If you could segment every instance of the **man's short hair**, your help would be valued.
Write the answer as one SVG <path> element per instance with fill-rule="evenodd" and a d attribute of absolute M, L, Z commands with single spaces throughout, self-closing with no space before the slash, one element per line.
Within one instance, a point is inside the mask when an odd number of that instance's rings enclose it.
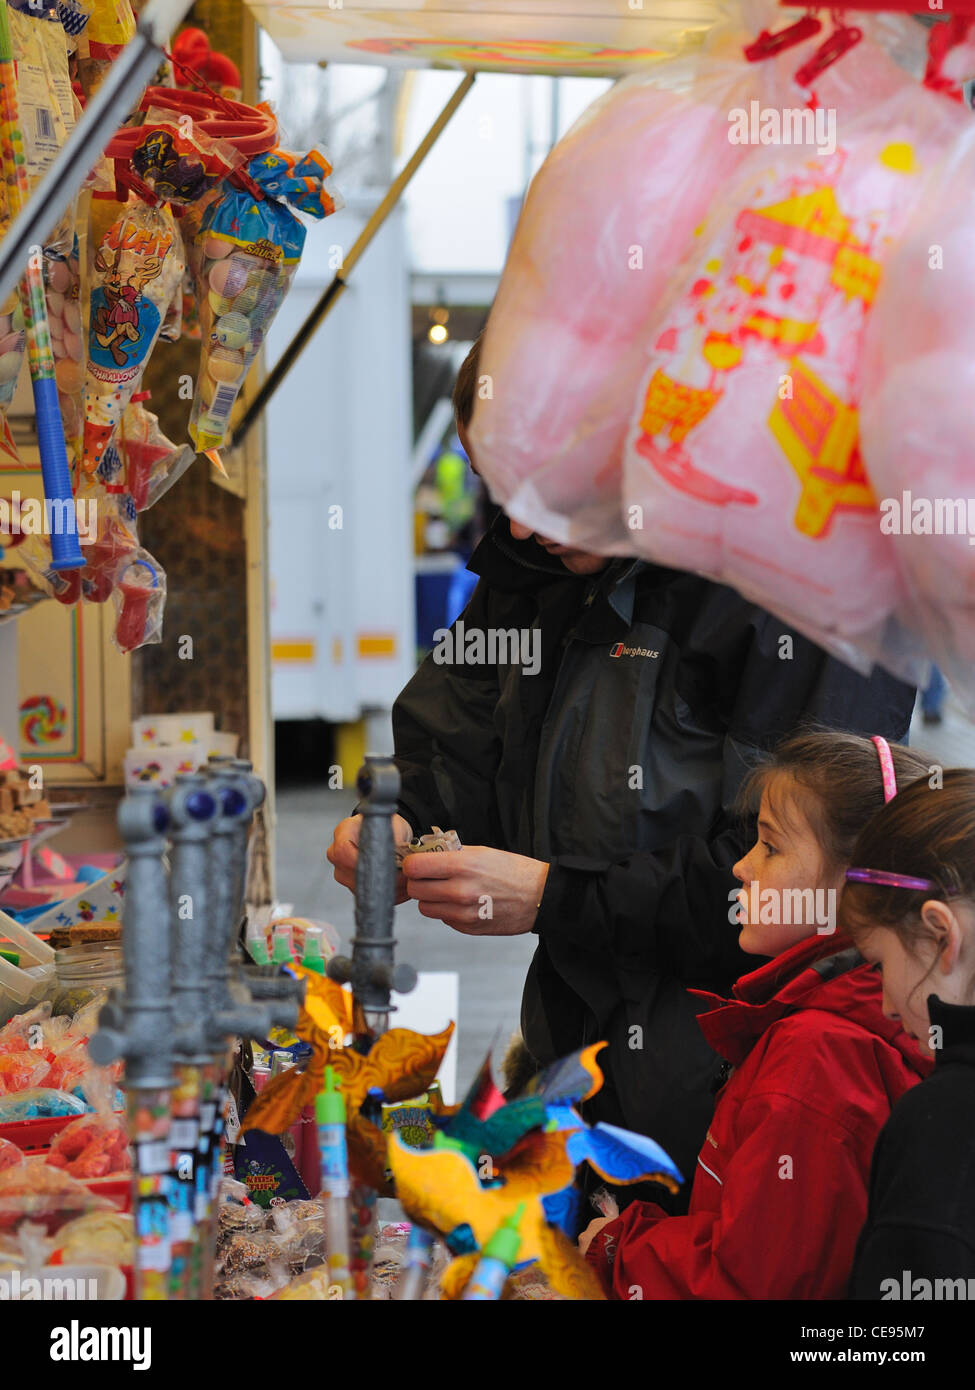
<path fill-rule="evenodd" d="M 461 366 L 456 379 L 452 395 L 452 402 L 457 422 L 466 429 L 469 425 L 473 414 L 478 377 L 479 360 L 483 336 L 483 331 L 474 342 Z"/>

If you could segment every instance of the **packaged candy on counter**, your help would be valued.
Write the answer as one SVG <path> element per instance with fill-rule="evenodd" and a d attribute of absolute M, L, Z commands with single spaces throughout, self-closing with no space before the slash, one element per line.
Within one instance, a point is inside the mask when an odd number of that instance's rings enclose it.
<path fill-rule="evenodd" d="M 253 1272 L 233 1275 L 218 1278 L 214 1285 L 214 1299 L 220 1301 L 242 1301 L 258 1299 L 262 1300 L 270 1298 L 287 1285 L 288 1274 L 281 1265 L 272 1265 L 264 1272 Z"/>
<path fill-rule="evenodd" d="M 82 1083 L 82 1091 L 95 1112 L 69 1122 L 54 1138 L 45 1156 L 47 1163 L 83 1180 L 93 1179 L 130 1171 L 131 1165 L 124 1118 L 114 1112 L 115 1078 L 110 1068 L 90 1067 Z"/>
<path fill-rule="evenodd" d="M 100 206 L 119 210 L 102 235 L 93 234 L 90 245 L 92 283 L 85 395 L 85 416 L 82 470 L 89 475 L 96 472 L 135 391 L 160 330 L 163 317 L 182 278 L 185 263 L 180 235 L 171 211 L 165 206 L 151 207 L 137 202 L 120 209 L 115 203 Z M 93 202 L 93 218 L 100 205 Z"/>
<path fill-rule="evenodd" d="M 43 1054 L 26 1050 L 20 1051 L 10 1051 L 0 1052 L 0 1097 L 38 1087 L 47 1076 L 50 1070 L 50 1064 Z"/>
<path fill-rule="evenodd" d="M 24 1154 L 20 1148 L 8 1140 L 0 1137 L 0 1171 L 21 1166 L 27 1161 Z"/>
<path fill-rule="evenodd" d="M 131 1170 L 131 1165 L 128 1153 L 125 1128 L 119 1121 L 96 1115 L 85 1115 L 69 1123 L 54 1139 L 45 1157 L 48 1163 L 84 1180 L 103 1177 Z"/>
<path fill-rule="evenodd" d="M 112 1264 L 120 1266 L 131 1264 L 134 1241 L 133 1217 L 129 1214 L 116 1211 L 96 1211 L 73 1219 L 61 1227 L 53 1241 L 53 1248 L 48 1261 L 53 1264 Z"/>
<path fill-rule="evenodd" d="M 58 1089 L 37 1087 L 18 1091 L 0 1098 L 0 1124 L 13 1123 L 35 1118 L 61 1118 L 67 1116 L 80 1116 L 87 1113 L 88 1108 L 84 1100 L 76 1094 Z"/>
<path fill-rule="evenodd" d="M 307 1201 L 294 1201 L 271 1209 L 268 1231 L 275 1239 L 281 1256 L 292 1275 L 323 1263 L 326 1257 L 325 1238 L 326 1207 L 323 1202 L 313 1199 Z"/>
<path fill-rule="evenodd" d="M 278 1243 L 270 1233 L 263 1231 L 251 1234 L 238 1233 L 231 1236 L 227 1242 L 218 1250 L 216 1271 L 218 1278 L 225 1278 L 245 1273 L 256 1273 L 267 1275 L 273 1266 L 281 1262 Z"/>
<path fill-rule="evenodd" d="M 231 411 L 247 374 L 291 282 L 305 240 L 305 228 L 281 200 L 320 219 L 335 211 L 340 202 L 325 186 L 333 168 L 324 155 L 315 150 L 300 160 L 276 150 L 249 161 L 246 172 L 262 196 L 231 188 L 208 206 L 196 239 L 201 253 L 196 282 L 203 349 L 189 429 L 197 451 L 220 450 L 228 437 Z"/>
<path fill-rule="evenodd" d="M 59 1169 L 29 1158 L 24 1165 L 0 1171 L 0 1231 L 10 1232 L 17 1229 L 26 1219 L 38 1223 L 50 1234 L 71 1220 L 91 1212 L 115 1211 L 114 1205 L 106 1198 L 95 1196 L 82 1182 Z"/>

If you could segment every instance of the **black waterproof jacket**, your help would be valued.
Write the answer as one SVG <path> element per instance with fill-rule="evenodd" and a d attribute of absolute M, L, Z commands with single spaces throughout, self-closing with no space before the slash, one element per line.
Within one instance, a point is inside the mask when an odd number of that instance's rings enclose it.
<path fill-rule="evenodd" d="M 541 655 L 538 674 L 524 674 L 522 664 L 480 664 L 428 656 L 393 707 L 395 758 L 402 778 L 400 811 L 418 833 L 435 824 L 457 830 L 463 844 L 493 846 L 549 862 L 551 866 L 535 928 L 540 940 L 522 996 L 522 1031 L 532 1055 L 544 1064 L 590 1041 L 609 1040 L 600 1056 L 607 1082 L 586 1115 L 650 1133 L 691 1173 L 714 1105 L 711 1087 L 717 1060 L 700 1033 L 686 986 L 726 994 L 735 979 L 757 963 L 738 951 L 731 898 L 737 885 L 729 869 L 753 838 L 732 812 L 742 775 L 761 753 L 806 720 L 900 740 L 908 729 L 915 692 L 881 672 L 865 680 L 735 592 L 689 573 L 619 559 L 591 578 L 576 578 L 534 541 L 515 542 L 503 516 L 497 518 L 469 564 L 480 580 L 460 620 L 466 632 L 508 629 L 526 632 L 525 656 Z"/>
<path fill-rule="evenodd" d="M 898 1101 L 877 1142 L 872 1165 L 867 1220 L 858 1244 L 849 1296 L 862 1300 L 950 1300 L 975 1298 L 975 1007 L 944 1004 L 936 995 L 928 998 L 930 1022 L 943 1030 L 932 1075 Z"/>

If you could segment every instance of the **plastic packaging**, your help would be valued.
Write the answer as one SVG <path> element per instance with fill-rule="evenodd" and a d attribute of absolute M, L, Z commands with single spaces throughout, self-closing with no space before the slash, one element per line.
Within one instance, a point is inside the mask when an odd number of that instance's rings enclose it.
<path fill-rule="evenodd" d="M 25 1156 L 20 1148 L 8 1140 L 0 1137 L 0 1171 L 21 1166 L 26 1162 Z"/>
<path fill-rule="evenodd" d="M 58 1232 L 53 1250 L 59 1263 L 66 1264 L 90 1263 L 124 1265 L 131 1264 L 134 1241 L 133 1217 L 128 1213 L 100 1211 L 81 1216 L 67 1223 Z"/>
<path fill-rule="evenodd" d="M 117 1118 L 98 1115 L 86 1115 L 70 1122 L 54 1139 L 46 1156 L 47 1163 L 83 1180 L 88 1180 L 126 1172 L 131 1169 L 124 1126 Z"/>
<path fill-rule="evenodd" d="M 0 1124 L 15 1123 L 31 1119 L 61 1118 L 67 1116 L 79 1116 L 86 1113 L 87 1106 L 84 1100 L 76 1094 L 55 1088 L 39 1087 L 21 1090 L 0 1098 Z"/>
<path fill-rule="evenodd" d="M 83 1078 L 82 1091 L 95 1112 L 70 1122 L 55 1137 L 46 1155 L 46 1162 L 79 1178 L 88 1180 L 131 1171 L 124 1118 L 114 1111 L 115 1079 L 111 1069 L 90 1067 Z"/>
<path fill-rule="evenodd" d="M 180 235 L 171 212 L 164 206 L 150 208 L 138 202 L 125 206 L 100 238 L 92 237 L 92 284 L 85 396 L 85 418 L 82 466 L 88 475 L 96 471 L 138 383 L 157 338 L 164 314 L 181 280 L 185 263 Z"/>
<path fill-rule="evenodd" d="M 925 193 L 925 175 L 965 122 L 965 114 L 900 71 L 879 47 L 865 39 L 817 80 L 821 112 L 834 111 L 834 152 L 795 145 L 759 145 L 716 199 L 647 341 L 648 359 L 624 456 L 623 512 L 632 517 L 631 549 L 659 563 L 697 571 L 737 589 L 865 673 L 878 658 L 908 680 L 922 677 L 926 664 L 920 651 L 890 650 L 889 621 L 905 597 L 857 442 L 863 333 L 890 246 Z"/>
<path fill-rule="evenodd" d="M 83 1183 L 55 1167 L 29 1160 L 26 1164 L 0 1172 L 0 1230 L 15 1231 L 26 1219 L 39 1224 L 50 1234 L 59 1229 L 67 1222 L 92 1211 L 111 1211 L 115 1209 L 108 1199 L 94 1196 Z"/>
<path fill-rule="evenodd" d="M 488 322 L 482 350 L 471 435 L 478 468 L 509 515 L 557 541 L 610 552 L 630 548 L 620 505 L 620 453 L 646 359 L 648 326 L 704 213 L 749 151 L 728 140 L 728 109 L 748 106 L 760 76 L 752 65 L 705 56 L 672 60 L 617 83 L 584 114 L 551 152 L 530 186 Z"/>
<path fill-rule="evenodd" d="M 26 337 L 24 316 L 16 290 L 5 300 L 0 313 L 0 411 L 5 411 L 13 399 L 23 359 L 26 353 Z"/>
<path fill-rule="evenodd" d="M 222 447 L 228 435 L 230 414 L 248 372 L 290 284 L 304 244 L 305 229 L 282 199 L 320 219 L 335 211 L 341 202 L 325 187 L 332 166 L 320 151 L 312 151 L 300 161 L 278 150 L 251 161 L 246 172 L 264 196 L 256 199 L 252 193 L 231 188 L 207 207 L 197 241 L 202 257 L 198 266 L 196 285 L 203 349 L 189 429 L 195 447 L 201 452 Z"/>
<path fill-rule="evenodd" d="M 52 1001 L 52 1013 L 56 1016 L 72 1017 L 98 994 L 113 988 L 122 988 L 124 984 L 124 970 L 120 946 L 93 943 L 70 947 L 56 952 L 57 985 Z"/>
<path fill-rule="evenodd" d="M 188 445 L 177 446 L 165 436 L 156 417 L 139 400 L 131 403 L 124 413 L 115 444 L 123 463 L 125 487 L 136 512 L 148 509 L 177 481 L 193 462 L 195 455 Z"/>
<path fill-rule="evenodd" d="M 939 169 L 889 264 L 865 336 L 861 430 L 865 463 L 880 504 L 880 529 L 888 539 L 909 597 L 898 613 L 899 621 L 912 629 L 965 705 L 970 716 L 975 717 L 975 505 L 975 465 L 972 454 L 975 419 L 975 268 L 971 240 L 975 217 L 975 128 L 969 128 Z"/>

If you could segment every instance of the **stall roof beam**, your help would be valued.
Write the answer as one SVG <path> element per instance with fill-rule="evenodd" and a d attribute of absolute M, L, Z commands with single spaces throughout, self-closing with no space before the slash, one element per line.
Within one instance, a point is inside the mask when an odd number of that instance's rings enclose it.
<path fill-rule="evenodd" d="M 41 244 L 83 183 L 107 144 L 141 97 L 142 91 L 162 59 L 165 44 L 191 7 L 191 0 L 150 0 L 137 21 L 136 34 L 113 63 L 101 87 L 88 104 L 83 115 L 52 165 L 36 186 L 25 209 L 15 219 L 0 243 L 0 304 L 4 301 L 23 275 L 32 247 Z"/>
<path fill-rule="evenodd" d="M 556 75 L 617 76 L 643 68 L 694 43 L 729 10 L 723 0 L 547 0 L 371 0 L 355 0 L 354 4 L 333 0 L 246 0 L 248 7 L 287 60 L 296 62 L 325 61 L 407 67 L 430 67 Z"/>
<path fill-rule="evenodd" d="M 235 448 L 241 444 L 347 285 L 349 276 L 360 258 L 384 223 L 405 189 L 474 83 L 475 74 L 469 72 L 461 81 L 394 181 L 345 257 L 342 265 L 293 339 L 267 376 L 239 422 L 233 434 L 230 447 Z"/>

